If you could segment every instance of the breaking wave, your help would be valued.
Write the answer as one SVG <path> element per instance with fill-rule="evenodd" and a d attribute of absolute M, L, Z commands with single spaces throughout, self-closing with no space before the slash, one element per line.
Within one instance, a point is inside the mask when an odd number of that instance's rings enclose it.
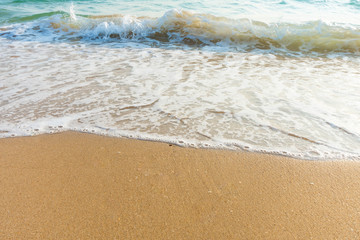
<path fill-rule="evenodd" d="M 319 20 L 299 24 L 289 23 L 266 23 L 245 18 L 241 19 L 233 19 L 181 10 L 172 10 L 167 12 L 159 18 L 125 16 L 120 14 L 114 15 L 98 16 L 76 15 L 71 8 L 70 13 L 62 12 L 53 12 L 34 15 L 21 19 L 16 19 L 20 22 L 0 28 L 0 36 L 11 39 L 57 41 L 85 41 L 126 42 L 133 41 L 152 44 L 173 44 L 198 47 L 213 46 L 229 47 L 245 51 L 251 51 L 256 49 L 307 53 L 311 52 L 320 53 L 343 53 L 358 54 L 360 50 L 360 28 L 356 26 L 329 25 Z"/>

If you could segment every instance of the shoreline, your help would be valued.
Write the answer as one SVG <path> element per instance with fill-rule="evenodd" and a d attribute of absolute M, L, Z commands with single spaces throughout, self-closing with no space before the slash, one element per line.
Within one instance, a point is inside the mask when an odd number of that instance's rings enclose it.
<path fill-rule="evenodd" d="M 302 161 L 314 161 L 318 162 L 324 161 L 329 162 L 336 161 L 360 161 L 360 156 L 347 156 L 343 155 L 341 156 L 321 157 L 317 158 L 317 157 L 302 156 L 295 154 L 291 154 L 279 151 L 261 150 L 252 149 L 245 147 L 237 145 L 237 148 L 226 147 L 222 146 L 217 146 L 209 144 L 197 146 L 192 143 L 185 145 L 180 144 L 175 141 L 151 138 L 152 137 L 142 137 L 130 135 L 108 135 L 104 133 L 91 131 L 84 131 L 69 129 L 71 130 L 62 130 L 58 131 L 50 132 L 37 133 L 33 135 L 13 135 L 4 137 L 0 137 L 0 139 L 27 138 L 37 137 L 45 135 L 52 135 L 68 133 L 91 135 L 107 138 L 111 138 L 124 140 L 159 143 L 186 149 L 194 149 L 201 150 L 233 152 L 238 153 L 253 154 L 264 155 L 268 155 L 276 157 L 287 158 Z"/>
<path fill-rule="evenodd" d="M 259 239 L 360 238 L 360 162 L 349 160 L 335 160 L 327 161 L 295 159 L 277 155 L 226 150 L 186 148 L 167 143 L 110 137 L 78 132 L 64 132 L 28 137 L 0 138 L 0 239 L 36 239 L 41 238 L 62 239 L 66 238 L 127 239 Z"/>

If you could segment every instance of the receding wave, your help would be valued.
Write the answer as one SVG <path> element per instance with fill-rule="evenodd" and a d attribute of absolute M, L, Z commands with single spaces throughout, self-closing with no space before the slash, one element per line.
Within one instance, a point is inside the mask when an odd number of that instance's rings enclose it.
<path fill-rule="evenodd" d="M 358 54 L 360 50 L 360 28 L 356 26 L 329 25 L 321 21 L 315 21 L 298 24 L 294 24 L 281 22 L 270 24 L 245 18 L 239 19 L 232 19 L 211 15 L 178 10 L 171 10 L 158 18 L 126 16 L 122 15 L 92 16 L 77 16 L 72 11 L 68 14 L 61 12 L 44 13 L 21 19 L 18 21 L 33 21 L 25 25 L 20 23 L 3 28 L 0 32 L 0 36 L 11 38 L 33 37 L 38 38 L 51 35 L 51 40 L 92 41 L 137 41 L 154 44 L 180 44 L 198 47 L 211 46 L 229 47 L 245 51 L 251 51 L 257 49 L 308 53 L 306 52 L 327 53 L 353 53 Z"/>

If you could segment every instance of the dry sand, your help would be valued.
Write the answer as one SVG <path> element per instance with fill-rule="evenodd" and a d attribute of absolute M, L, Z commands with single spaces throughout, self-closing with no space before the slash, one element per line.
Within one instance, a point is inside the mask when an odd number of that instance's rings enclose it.
<path fill-rule="evenodd" d="M 104 137 L 81 133 L 65 132 L 65 133 L 32 137 L 0 139 L 0 239 L 312 239 L 360 239 L 360 162 L 342 161 L 307 161 L 262 154 L 182 148 L 162 143 Z"/>

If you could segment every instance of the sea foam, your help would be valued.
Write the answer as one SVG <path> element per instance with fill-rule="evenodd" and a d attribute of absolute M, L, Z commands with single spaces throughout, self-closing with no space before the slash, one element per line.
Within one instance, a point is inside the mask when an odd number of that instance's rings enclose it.
<path fill-rule="evenodd" d="M 70 130 L 90 132 L 112 136 L 120 136 L 163 141 L 185 146 L 210 147 L 268 152 L 312 159 L 359 157 L 360 131 L 358 122 L 360 110 L 358 80 L 360 63 L 356 58 L 288 57 L 269 54 L 172 49 L 143 47 L 120 48 L 109 45 L 95 45 L 60 43 L 56 44 L 13 41 L 1 39 L 0 49 L 3 57 L 0 61 L 1 114 L 0 133 L 2 137 L 30 135 Z"/>

